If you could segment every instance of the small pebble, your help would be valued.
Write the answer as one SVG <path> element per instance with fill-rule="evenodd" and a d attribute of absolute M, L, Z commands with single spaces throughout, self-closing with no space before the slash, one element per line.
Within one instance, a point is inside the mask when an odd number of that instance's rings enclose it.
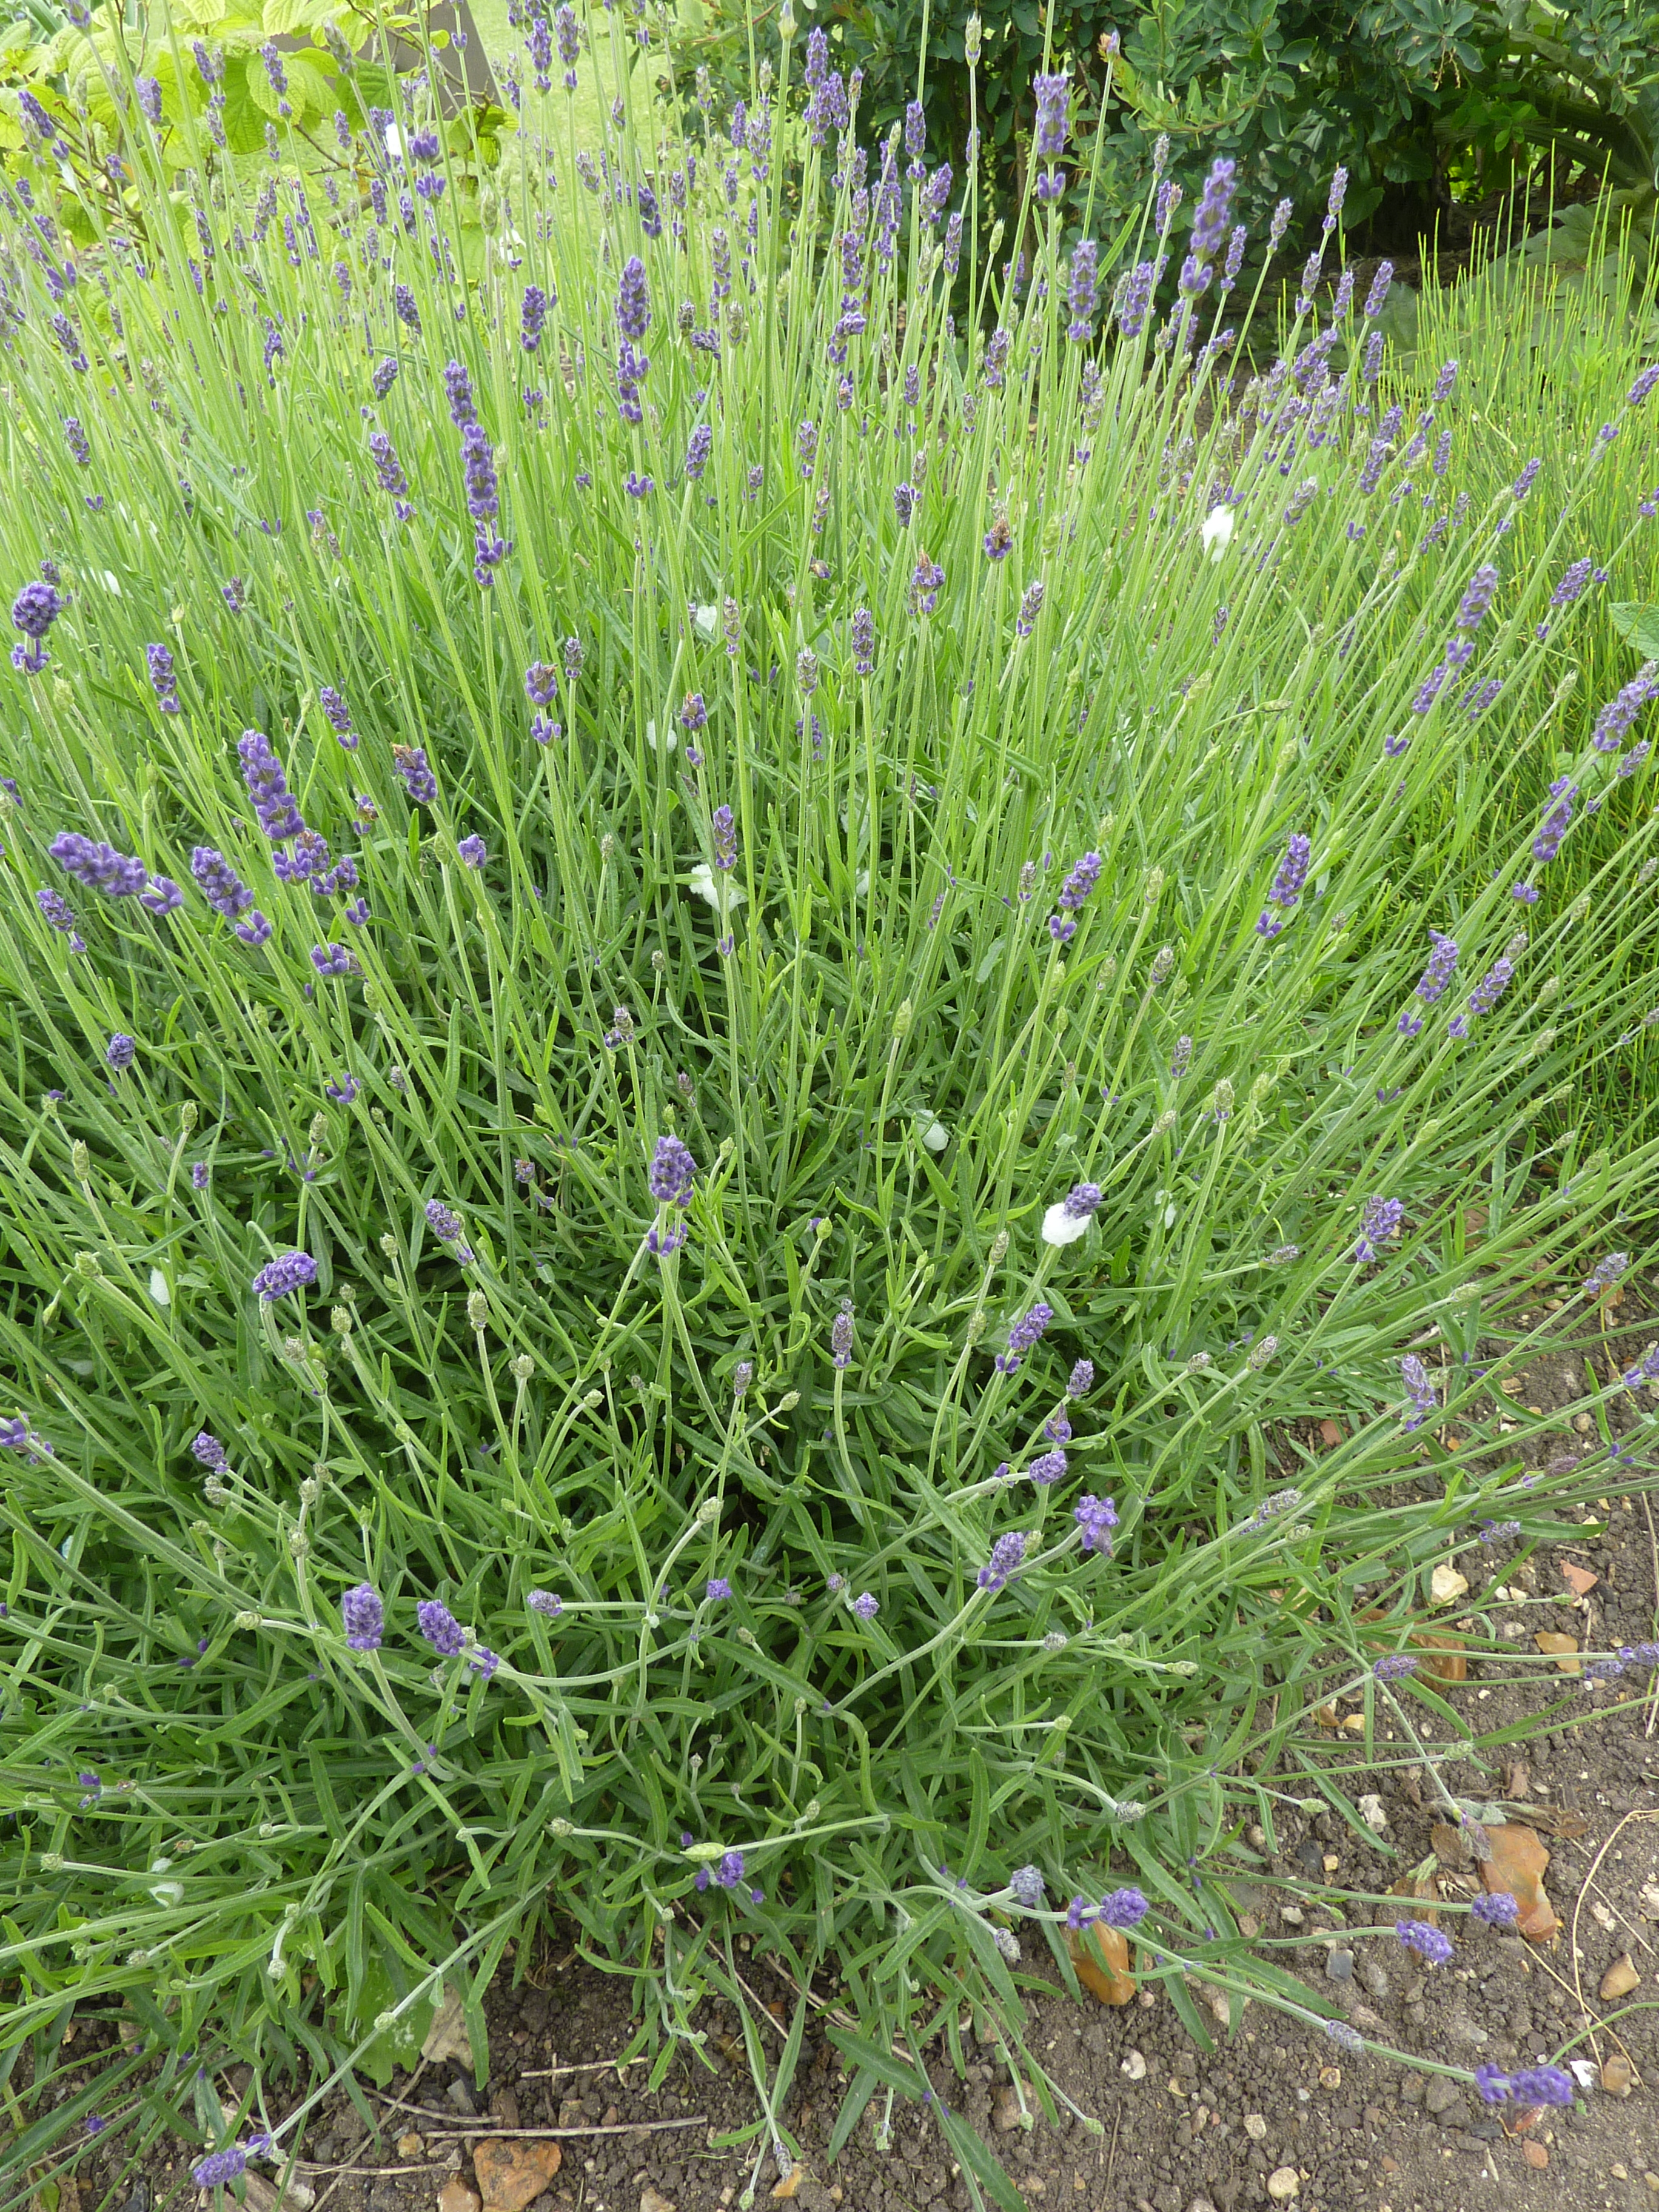
<path fill-rule="evenodd" d="M 1353 1975 L 1355 1963 L 1352 1953 L 1339 1948 L 1332 1951 L 1328 1957 L 1326 1966 L 1327 1976 L 1334 1981 L 1344 1982 L 1351 1980 Z"/>

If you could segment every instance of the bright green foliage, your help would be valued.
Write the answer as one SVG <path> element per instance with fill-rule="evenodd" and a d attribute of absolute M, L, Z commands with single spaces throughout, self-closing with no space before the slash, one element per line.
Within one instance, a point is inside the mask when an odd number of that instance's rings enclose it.
<path fill-rule="evenodd" d="M 928 109 L 930 158 L 962 165 L 970 128 L 980 126 L 992 197 L 1011 223 L 1024 197 L 1033 116 L 1034 73 L 1063 62 L 1075 71 L 1074 114 L 1103 124 L 1097 161 L 1078 176 L 1071 207 L 1117 218 L 1138 205 L 1148 185 L 1155 139 L 1167 133 L 1190 209 L 1209 162 L 1219 154 L 1238 161 L 1243 212 L 1258 228 L 1281 196 L 1296 207 L 1290 251 L 1305 250 L 1322 210 L 1325 181 L 1339 164 L 1352 174 L 1346 215 L 1350 227 L 1380 211 L 1393 228 L 1433 223 L 1441 179 L 1460 197 L 1477 198 L 1553 157 L 1559 189 L 1578 169 L 1650 197 L 1659 181 L 1659 14 L 1650 0 L 1592 0 L 1562 7 L 1543 0 L 1377 0 L 1359 8 L 1317 0 L 1152 0 L 1129 11 L 1106 0 L 994 7 L 962 0 L 841 0 L 801 15 L 830 29 L 837 64 L 866 72 L 863 117 L 872 137 L 896 123 L 921 88 Z M 747 85 L 751 46 L 776 55 L 775 20 L 730 0 L 684 0 L 673 46 L 684 87 L 701 66 L 734 99 Z M 966 60 L 974 24 L 981 37 L 976 74 Z"/>
<path fill-rule="evenodd" d="M 1436 300 L 1414 362 L 1327 376 L 1300 325 L 1270 381 L 1222 394 L 1222 356 L 1167 328 L 1106 344 L 1045 226 L 1019 299 L 977 270 L 986 331 L 952 329 L 935 233 L 908 202 L 888 260 L 819 150 L 750 126 L 731 186 L 696 116 L 629 106 L 630 26 L 596 15 L 593 43 L 624 104 L 599 170 L 569 149 L 566 96 L 533 97 L 462 246 L 452 170 L 402 112 L 403 172 L 360 132 L 331 197 L 294 148 L 173 171 L 131 109 L 132 223 L 89 196 L 73 285 L 60 241 L 76 179 L 29 157 L 43 261 L 8 218 L 4 590 L 21 595 L 0 808 L 0 1285 L 5 1617 L 0 1623 L 0 1980 L 8 2049 L 35 2051 L 31 2150 L 85 2112 L 46 2087 L 67 2003 L 125 1999 L 163 2073 L 95 2091 L 106 2115 L 218 2139 L 194 2069 L 233 2052 L 313 2081 L 406 2057 L 447 1978 L 464 1988 L 480 2069 L 485 1983 L 552 1913 L 626 1971 L 660 2068 L 696 2036 L 698 1997 L 843 1979 L 854 2101 L 919 2090 L 918 2054 L 970 2008 L 1022 2044 L 1014 1946 L 1064 1975 L 1066 1900 L 1139 1887 L 1139 1966 L 1194 2018 L 1188 1972 L 1320 2018 L 1324 1998 L 1242 1940 L 1226 1888 L 1285 1795 L 1349 1806 L 1306 1713 L 1403 1644 L 1433 1567 L 1498 1518 L 1542 1540 L 1567 1502 L 1631 1489 L 1645 1462 L 1560 1462 L 1530 1486 L 1478 1393 L 1523 1358 L 1510 1291 L 1645 1243 L 1655 1156 L 1646 1108 L 1659 860 L 1642 718 L 1601 754 L 1590 723 L 1637 667 L 1602 611 L 1656 598 L 1630 318 L 1589 295 L 1534 358 L 1504 317 L 1470 324 L 1455 391 L 1434 401 Z M 805 2003 L 782 2051 L 755 2037 L 757 2159 L 779 2135 Z M 243 781 L 263 732 L 317 847 Z M 1424 1683 L 1389 1693 L 1435 1739 L 1480 1724 Z M 271 926 L 207 902 L 197 848 L 219 852 Z M 385 1601 L 384 1644 L 349 1649 L 340 1600 L 366 1581 Z M 1559 858 L 1534 857 L 1561 776 L 1578 793 Z M 255 1277 L 298 1252 L 316 1279 L 263 1300 Z M 1435 931 L 1461 948 L 1449 989 L 1420 988 Z M 118 872 L 64 832 L 136 859 L 144 890 L 106 895 Z M 1611 572 L 1559 610 L 1549 597 L 1581 556 Z M 1346 1442 L 1310 1459 L 1299 1422 L 1336 1415 Z M 1494 562 L 1491 610 L 1458 627 L 1465 592 Z M 1514 980 L 1485 1012 L 1471 989 L 1504 957 Z M 953 2119 L 973 2185 L 1006 2190 Z M 1406 1359 L 1424 1360 L 1433 1417 L 1413 1416 Z M 1384 409 L 1403 423 L 1361 489 Z"/>

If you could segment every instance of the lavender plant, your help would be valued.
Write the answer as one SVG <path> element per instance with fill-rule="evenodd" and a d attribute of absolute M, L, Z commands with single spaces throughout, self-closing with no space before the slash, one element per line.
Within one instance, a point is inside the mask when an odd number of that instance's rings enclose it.
<path fill-rule="evenodd" d="M 875 173 L 829 127 L 858 95 L 793 39 L 724 140 L 695 106 L 641 106 L 632 26 L 608 13 L 585 26 L 617 100 L 597 155 L 577 144 L 539 15 L 519 131 L 477 191 L 438 191 L 445 141 L 419 82 L 340 129 L 322 166 L 294 115 L 258 150 L 219 149 L 109 66 L 138 201 L 182 192 L 188 222 L 112 227 L 43 144 L 5 174 L 7 407 L 24 490 L 0 516 L 16 626 L 0 875 L 0 1356 L 9 1565 L 0 1626 L 7 2047 L 34 2046 L 35 2142 L 83 2117 L 46 2092 L 69 1998 L 124 2000 L 143 2031 L 95 2091 L 141 2143 L 209 2058 L 252 2062 L 242 2139 L 208 2124 L 204 2187 L 293 2148 L 333 2072 L 410 2057 L 451 1979 L 487 2071 L 482 1991 L 550 1912 L 627 1965 L 659 2079 L 715 1989 L 744 2010 L 757 1975 L 793 2008 L 782 2056 L 754 2037 L 756 2167 L 793 2149 L 785 2104 L 808 2009 L 841 1978 L 852 2087 L 837 2132 L 924 2085 L 920 2053 L 974 2012 L 1056 2097 L 1022 2031 L 1020 1948 L 1071 1980 L 1070 1937 L 1103 1919 L 1203 2037 L 1189 1977 L 1324 2024 L 1329 2002 L 1242 1933 L 1230 1890 L 1288 1800 L 1359 1814 L 1299 1718 L 1343 1686 L 1364 1694 L 1377 1761 L 1485 1741 L 1404 1648 L 1437 1562 L 1547 1539 L 1566 1504 L 1642 1482 L 1646 1450 L 1601 1449 L 1524 1474 L 1486 1395 L 1509 1286 L 1547 1259 L 1589 1312 L 1646 1232 L 1656 1149 L 1642 1109 L 1602 1144 L 1577 1104 L 1646 1049 L 1659 854 L 1632 679 L 1570 688 L 1604 586 L 1560 592 L 1574 561 L 1620 577 L 1650 556 L 1641 497 L 1619 468 L 1648 421 L 1620 318 L 1579 402 L 1608 423 L 1532 460 L 1474 422 L 1497 353 L 1419 377 L 1310 306 L 1262 375 L 1230 377 L 1225 295 L 1198 254 L 1171 314 L 1148 316 L 1156 218 L 1086 257 L 1039 210 L 1029 266 L 974 270 L 975 324 L 950 319 L 951 195 L 894 143 Z M 975 2191 L 1009 2187 L 945 2100 L 933 2106 Z M 1347 1441 L 1303 1466 L 1293 1423 L 1335 1413 Z M 1224 164 L 1205 198 L 1206 252 L 1228 235 Z M 1395 1943 L 1395 1906 L 1358 1898 L 1351 1915 Z"/>

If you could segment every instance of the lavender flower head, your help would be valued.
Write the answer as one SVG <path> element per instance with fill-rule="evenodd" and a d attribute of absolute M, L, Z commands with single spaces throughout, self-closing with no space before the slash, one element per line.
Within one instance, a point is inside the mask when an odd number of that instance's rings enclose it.
<path fill-rule="evenodd" d="M 1052 1308 L 1039 1301 L 1013 1323 L 1010 1330 L 1006 1352 L 997 1355 L 994 1364 L 998 1372 L 1010 1375 L 1018 1371 L 1024 1357 L 1038 1342 L 1054 1317 Z"/>
<path fill-rule="evenodd" d="M 1509 1892 L 1497 1892 L 1475 1898 L 1471 1907 L 1472 1917 L 1480 1923 L 1494 1929 L 1512 1928 L 1518 1923 L 1519 1905 L 1516 1898 Z"/>
<path fill-rule="evenodd" d="M 1045 1882 L 1038 1869 L 1034 1865 L 1028 1865 L 1016 1869 L 1010 1875 L 1007 1886 L 1016 1902 L 1029 1910 L 1041 1910 L 1045 1893 Z"/>
<path fill-rule="evenodd" d="M 1198 207 L 1194 212 L 1190 240 L 1190 253 L 1200 262 L 1211 261 L 1220 250 L 1229 230 L 1237 169 L 1234 161 L 1218 158 L 1210 169 Z"/>
<path fill-rule="evenodd" d="M 1012 1577 L 1017 1573 L 1024 1559 L 1028 1540 L 1024 1532 L 1012 1531 L 998 1539 L 993 1547 L 988 1564 L 979 1569 L 976 1588 L 995 1593 L 1002 1589 Z"/>
<path fill-rule="evenodd" d="M 1494 565 L 1488 563 L 1477 568 L 1467 588 L 1454 624 L 1460 630 L 1469 630 L 1478 626 L 1490 607 L 1499 581 L 1498 571 Z"/>
<path fill-rule="evenodd" d="M 1416 1920 L 1402 1920 L 1395 1923 L 1395 1932 L 1402 1945 L 1422 1958 L 1431 1966 L 1449 1964 L 1455 1954 L 1452 1942 L 1443 1932 L 1425 1922 Z"/>
<path fill-rule="evenodd" d="M 1256 933 L 1269 940 L 1277 936 L 1285 926 L 1281 916 L 1297 904 L 1307 876 L 1310 858 L 1310 839 L 1305 833 L 1292 833 L 1267 895 L 1268 903 L 1255 924 Z M 1275 907 L 1281 910 L 1277 915 L 1269 909 Z"/>
<path fill-rule="evenodd" d="M 271 842 L 278 844 L 300 835 L 307 825 L 287 785 L 283 768 L 264 733 L 255 729 L 245 730 L 237 745 L 245 782 L 262 830 Z"/>
<path fill-rule="evenodd" d="M 1613 1287 L 1625 1273 L 1629 1265 L 1629 1255 L 1622 1251 L 1613 1251 L 1605 1255 L 1596 1265 L 1582 1286 L 1586 1293 L 1594 1296 L 1601 1295 Z"/>
<path fill-rule="evenodd" d="M 1414 994 L 1425 1006 L 1437 1003 L 1449 986 L 1461 955 L 1454 939 L 1431 928 L 1430 934 L 1433 947 L 1431 957 L 1416 986 Z M 1401 1013 L 1397 1026 L 1401 1035 L 1416 1036 L 1422 1028 L 1421 1018 L 1413 1015 L 1409 1010 Z"/>
<path fill-rule="evenodd" d="M 1103 1195 L 1100 1187 L 1091 1183 L 1080 1183 L 1045 1212 L 1041 1231 L 1043 1241 L 1052 1246 L 1063 1246 L 1085 1236 Z"/>
<path fill-rule="evenodd" d="M 432 805 L 437 796 L 436 779 L 428 765 L 424 749 L 396 744 L 392 748 L 394 770 L 404 784 L 411 805 Z"/>
<path fill-rule="evenodd" d="M 343 1621 L 348 1648 L 365 1653 L 380 1650 L 384 1637 L 384 1613 L 381 1599 L 371 1585 L 364 1582 L 343 1593 L 340 1601 Z"/>
<path fill-rule="evenodd" d="M 1083 854 L 1064 880 L 1056 902 L 1060 912 L 1050 916 L 1048 923 L 1049 933 L 1056 943 L 1065 943 L 1075 933 L 1076 923 L 1073 916 L 1080 909 L 1098 883 L 1103 866 L 1102 855 L 1091 850 Z"/>
<path fill-rule="evenodd" d="M 1366 1200 L 1362 1223 L 1362 1231 L 1352 1256 L 1356 1264 L 1364 1264 L 1376 1260 L 1380 1247 L 1397 1235 L 1404 1216 L 1403 1200 L 1373 1197 Z"/>
<path fill-rule="evenodd" d="M 176 678 L 173 656 L 167 646 L 157 643 L 147 645 L 145 650 L 149 677 L 161 712 L 170 714 L 179 714 L 181 710 L 176 687 Z"/>
<path fill-rule="evenodd" d="M 617 325 L 623 338 L 634 343 L 643 340 L 653 318 L 645 269 L 640 257 L 631 256 L 625 264 L 618 286 L 616 309 Z"/>
<path fill-rule="evenodd" d="M 677 1135 L 666 1134 L 658 1137 L 648 1176 L 650 1193 L 659 1205 L 684 1207 L 690 1203 L 697 1164 L 687 1146 Z"/>
<path fill-rule="evenodd" d="M 1378 1681 L 1389 1681 L 1405 1679 L 1415 1674 L 1419 1663 L 1417 1656 L 1408 1653 L 1395 1653 L 1380 1657 L 1373 1663 L 1372 1673 Z"/>
<path fill-rule="evenodd" d="M 1439 1409 L 1437 1395 L 1421 1358 L 1413 1352 L 1401 1358 L 1401 1374 L 1412 1402 L 1413 1416 L 1403 1424 L 1406 1431 L 1410 1432 L 1419 1427 Z"/>
<path fill-rule="evenodd" d="M 474 1255 L 465 1240 L 464 1225 L 460 1217 L 440 1199 L 434 1197 L 427 1202 L 424 1210 L 427 1222 L 437 1238 L 450 1248 L 456 1261 L 464 1267 L 472 1261 Z"/>
<path fill-rule="evenodd" d="M 207 2191 L 221 2186 L 238 2178 L 246 2171 L 247 2154 L 240 2146 L 231 2145 L 212 2153 L 196 2163 L 191 2170 L 193 2180 L 199 2190 Z"/>
<path fill-rule="evenodd" d="M 854 1315 L 850 1301 L 844 1301 L 842 1309 L 835 1316 L 831 1325 L 831 1347 L 833 1365 L 838 1370 L 845 1370 L 851 1364 L 854 1342 Z"/>
<path fill-rule="evenodd" d="M 143 890 L 149 876 L 143 861 L 122 854 L 106 843 L 88 838 L 77 832 L 65 831 L 54 837 L 48 849 L 52 858 L 81 882 L 112 897 L 137 896 Z"/>
<path fill-rule="evenodd" d="M 445 1606 L 434 1600 L 421 1601 L 416 1608 L 417 1625 L 422 1637 L 443 1656 L 458 1656 L 465 1647 L 465 1638 L 460 1625 Z"/>
<path fill-rule="evenodd" d="M 125 1072 L 134 1064 L 137 1050 L 136 1041 L 129 1035 L 116 1033 L 110 1037 L 105 1051 L 105 1060 L 112 1071 L 118 1073 Z"/>
<path fill-rule="evenodd" d="M 1112 1498 L 1099 1498 L 1091 1494 L 1080 1498 L 1073 1510 L 1073 1519 L 1081 1531 L 1081 1548 L 1084 1552 L 1095 1551 L 1109 1556 L 1113 1548 L 1112 1531 L 1120 1525 L 1120 1517 Z"/>
<path fill-rule="evenodd" d="M 1101 1902 L 1098 1917 L 1104 1924 L 1114 1929 L 1125 1929 L 1136 1926 L 1146 1915 L 1149 1910 L 1148 1901 L 1139 1887 L 1125 1887 L 1109 1893 Z"/>
<path fill-rule="evenodd" d="M 1095 1370 L 1093 1361 L 1082 1358 L 1074 1364 L 1068 1379 L 1066 1396 L 1076 1400 L 1086 1395 L 1092 1388 L 1095 1381 Z"/>
<path fill-rule="evenodd" d="M 319 1270 L 315 1260 L 304 1251 L 293 1251 L 272 1260 L 253 1277 L 251 1288 L 262 1302 L 268 1304 L 316 1283 Z"/>

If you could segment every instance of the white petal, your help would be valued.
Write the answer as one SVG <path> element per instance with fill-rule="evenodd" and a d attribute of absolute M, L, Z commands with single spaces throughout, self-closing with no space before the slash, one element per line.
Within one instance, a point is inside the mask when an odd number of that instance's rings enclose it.
<path fill-rule="evenodd" d="M 1043 1241 L 1052 1246 L 1064 1246 L 1086 1235 L 1089 1225 L 1089 1217 L 1079 1218 L 1068 1211 L 1063 1200 L 1050 1206 L 1044 1214 L 1041 1231 Z"/>
<path fill-rule="evenodd" d="M 160 1268 L 152 1268 L 149 1274 L 149 1295 L 158 1306 L 165 1309 L 170 1306 L 171 1301 L 170 1289 L 165 1275 Z"/>
<path fill-rule="evenodd" d="M 718 910 L 720 907 L 723 889 L 726 911 L 733 910 L 746 902 L 746 894 L 741 887 L 727 879 L 723 885 L 718 883 L 714 872 L 708 864 L 698 864 L 690 870 L 687 879 L 688 888 L 695 894 L 702 897 Z"/>
<path fill-rule="evenodd" d="M 117 577 L 112 572 L 104 571 L 103 580 L 107 590 L 117 597 L 122 596 L 122 588 Z"/>
<path fill-rule="evenodd" d="M 868 893 L 871 883 L 871 872 L 867 868 L 860 873 L 855 883 L 855 896 L 861 897 L 866 896 Z"/>
<path fill-rule="evenodd" d="M 1224 505 L 1212 509 L 1200 530 L 1201 543 L 1212 560 L 1218 560 L 1233 534 L 1235 520 L 1232 509 Z"/>
<path fill-rule="evenodd" d="M 653 751 L 659 749 L 657 726 L 654 719 L 647 721 L 646 727 L 646 738 L 648 744 Z M 678 743 L 677 735 L 671 730 L 663 744 L 663 748 L 671 753 L 675 750 Z"/>
<path fill-rule="evenodd" d="M 404 150 L 400 131 L 395 123 L 387 126 L 384 134 L 384 143 L 388 153 L 397 158 L 401 158 Z"/>
<path fill-rule="evenodd" d="M 720 611 L 717 605 L 696 604 L 694 607 L 694 622 L 698 631 L 706 637 L 713 638 L 718 627 Z"/>
<path fill-rule="evenodd" d="M 928 1109 L 918 1109 L 914 1117 L 921 1141 L 927 1148 L 936 1154 L 943 1152 L 950 1142 L 950 1132 Z"/>

